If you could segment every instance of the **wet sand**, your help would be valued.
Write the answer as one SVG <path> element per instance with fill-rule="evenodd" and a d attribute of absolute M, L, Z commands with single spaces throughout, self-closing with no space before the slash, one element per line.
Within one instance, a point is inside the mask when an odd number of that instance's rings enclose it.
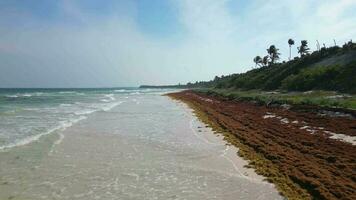
<path fill-rule="evenodd" d="M 222 98 L 209 96 L 191 91 L 184 91 L 178 93 L 170 94 L 171 97 L 184 101 L 200 113 L 200 117 L 216 128 L 224 132 L 228 141 L 242 148 L 242 155 L 251 161 L 251 166 L 255 168 L 259 174 L 264 174 L 270 181 L 274 183 L 284 195 L 290 198 L 309 199 L 356 199 L 355 162 L 356 156 L 355 134 L 356 120 L 348 117 L 333 117 L 316 113 L 290 110 L 279 107 L 270 107 L 258 105 L 251 102 L 242 102 L 230 101 Z"/>
<path fill-rule="evenodd" d="M 192 110 L 180 102 L 172 101 L 169 97 L 157 95 L 143 96 L 138 95 L 125 98 L 125 102 L 108 112 L 100 112 L 92 114 L 86 119 L 63 131 L 43 137 L 37 142 L 0 153 L 0 199 L 141 199 L 250 199 L 282 199 L 273 185 L 265 181 L 263 177 L 256 174 L 253 169 L 243 168 L 248 163 L 236 155 L 237 149 L 232 146 L 227 146 L 222 137 L 215 134 L 192 114 Z"/>

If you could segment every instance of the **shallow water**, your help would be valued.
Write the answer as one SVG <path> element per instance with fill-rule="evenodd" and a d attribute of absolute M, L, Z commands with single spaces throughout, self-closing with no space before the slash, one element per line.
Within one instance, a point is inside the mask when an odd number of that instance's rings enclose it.
<path fill-rule="evenodd" d="M 45 135 L 38 140 L 29 144 L 13 148 L 0 153 L 0 199 L 138 199 L 269 199 L 281 199 L 273 185 L 262 181 L 262 178 L 241 167 L 244 162 L 234 155 L 229 157 L 228 147 L 207 128 L 193 116 L 190 110 L 182 104 L 174 101 L 156 91 L 143 94 L 139 93 L 114 96 L 115 100 L 122 103 L 109 110 L 102 110 L 92 113 L 65 130 L 58 130 L 51 134 Z"/>
<path fill-rule="evenodd" d="M 92 113 L 100 111 L 108 111 L 122 103 L 124 97 L 128 95 L 133 95 L 160 92 L 155 90 L 132 88 L 117 88 L 115 89 L 0 89 L 0 150 L 2 150 L 30 143 L 38 139 L 44 135 L 50 134 L 55 131 L 65 129 L 82 120 Z"/>

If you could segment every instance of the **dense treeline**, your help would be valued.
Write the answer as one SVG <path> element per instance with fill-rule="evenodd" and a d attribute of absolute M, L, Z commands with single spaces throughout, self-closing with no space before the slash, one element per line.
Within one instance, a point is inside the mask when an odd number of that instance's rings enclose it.
<path fill-rule="evenodd" d="M 200 87 L 229 88 L 247 90 L 253 89 L 270 90 L 284 89 L 290 91 L 325 90 L 332 90 L 352 93 L 356 93 L 356 43 L 351 42 L 345 43 L 342 47 L 336 46 L 327 48 L 318 46 L 318 50 L 310 54 L 307 41 L 302 40 L 298 52 L 300 56 L 286 62 L 277 63 L 280 54 L 275 46 L 271 45 L 267 50 L 268 55 L 263 57 L 255 56 L 254 61 L 259 68 L 253 69 L 245 73 L 228 75 L 229 76 L 215 77 L 213 81 L 190 83 L 184 86 L 191 88 Z M 290 47 L 294 45 L 294 41 L 290 39 L 288 43 Z"/>
<path fill-rule="evenodd" d="M 147 89 L 162 89 L 177 88 L 184 89 L 189 87 L 187 85 L 183 85 L 179 84 L 177 85 L 142 85 L 138 88 Z"/>

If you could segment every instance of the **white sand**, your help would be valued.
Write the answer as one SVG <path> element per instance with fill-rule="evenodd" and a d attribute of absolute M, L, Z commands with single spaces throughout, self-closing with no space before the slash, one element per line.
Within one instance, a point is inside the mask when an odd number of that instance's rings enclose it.
<path fill-rule="evenodd" d="M 237 156 L 237 149 L 231 146 L 226 146 L 221 137 L 217 137 L 209 128 L 196 128 L 205 126 L 192 115 L 191 111 L 166 97 L 157 95 L 147 96 L 137 96 L 129 97 L 125 102 L 108 112 L 98 112 L 56 135 L 44 137 L 40 142 L 25 146 L 0 154 L 0 199 L 81 199 L 85 200 L 98 199 L 163 199 L 187 199 L 191 200 L 200 199 L 225 199 L 229 200 L 244 199 L 282 199 L 272 184 L 262 181 L 263 177 L 259 176 L 251 169 L 243 168 L 248 163 Z"/>

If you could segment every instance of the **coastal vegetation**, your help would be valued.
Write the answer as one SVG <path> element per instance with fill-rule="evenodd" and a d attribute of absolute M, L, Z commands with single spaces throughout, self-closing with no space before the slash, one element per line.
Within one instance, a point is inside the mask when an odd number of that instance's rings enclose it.
<path fill-rule="evenodd" d="M 223 97 L 229 100 L 242 101 L 252 101 L 258 104 L 269 105 L 281 105 L 285 104 L 294 105 L 311 105 L 325 107 L 332 107 L 350 109 L 356 109 L 356 95 L 345 94 L 332 91 L 321 91 L 295 92 L 278 92 L 276 91 L 272 92 L 257 90 L 250 90 L 246 91 L 242 90 L 226 89 L 205 89 L 195 89 L 195 91 L 212 96 L 218 96 Z"/>
<path fill-rule="evenodd" d="M 317 44 L 317 50 L 311 53 L 306 40 L 301 40 L 299 48 L 297 47 L 300 57 L 291 58 L 291 48 L 295 43 L 293 39 L 289 39 L 288 44 L 290 49 L 289 56 L 289 61 L 278 62 L 281 54 L 279 50 L 275 45 L 271 45 L 266 51 L 268 55 L 262 56 L 257 56 L 252 60 L 255 64 L 255 68 L 244 73 L 233 74 L 229 75 L 217 76 L 211 81 L 203 81 L 192 83 L 162 86 L 140 86 L 149 88 L 153 87 L 160 88 L 167 88 L 196 89 L 202 92 L 209 93 L 226 97 L 237 100 L 252 100 L 267 103 L 291 104 L 314 105 L 325 107 L 335 107 L 351 109 L 356 109 L 355 94 L 356 96 L 356 44 L 351 41 L 345 43 L 342 47 L 336 46 L 320 48 L 319 41 Z"/>
<path fill-rule="evenodd" d="M 356 93 L 356 43 L 350 41 L 341 47 L 337 46 L 317 48 L 319 49 L 311 53 L 306 40 L 302 40 L 298 49 L 300 56 L 288 61 L 278 62 L 281 54 L 275 45 L 271 45 L 267 50 L 267 56 L 256 56 L 253 60 L 257 68 L 255 68 L 244 73 L 240 73 L 228 75 L 216 76 L 212 81 L 199 81 L 199 82 L 175 85 L 159 86 L 142 86 L 145 87 L 155 87 L 195 88 L 207 88 L 218 89 L 241 90 L 258 90 L 269 91 L 280 90 L 289 92 L 294 91 L 324 90 L 329 91 L 336 91 L 344 93 Z M 294 44 L 294 40 L 289 38 L 288 43 L 290 49 Z"/>
<path fill-rule="evenodd" d="M 261 56 L 256 56 L 253 60 L 259 68 L 253 69 L 244 73 L 235 74 L 218 77 L 211 81 L 204 82 L 188 83 L 186 86 L 190 88 L 205 88 L 228 89 L 251 90 L 257 89 L 267 91 L 277 90 L 292 91 L 326 90 L 333 91 L 337 91 L 347 93 L 356 93 L 356 44 L 350 41 L 342 47 L 337 46 L 326 48 L 324 47 L 310 54 L 308 44 L 306 40 L 302 40 L 298 51 L 301 57 L 296 57 L 292 60 L 279 63 L 275 62 L 279 59 L 280 52 L 273 44 L 267 49 L 268 57 L 261 58 Z M 294 41 L 287 41 L 290 46 L 294 44 Z M 268 62 L 264 61 L 268 58 Z"/>

